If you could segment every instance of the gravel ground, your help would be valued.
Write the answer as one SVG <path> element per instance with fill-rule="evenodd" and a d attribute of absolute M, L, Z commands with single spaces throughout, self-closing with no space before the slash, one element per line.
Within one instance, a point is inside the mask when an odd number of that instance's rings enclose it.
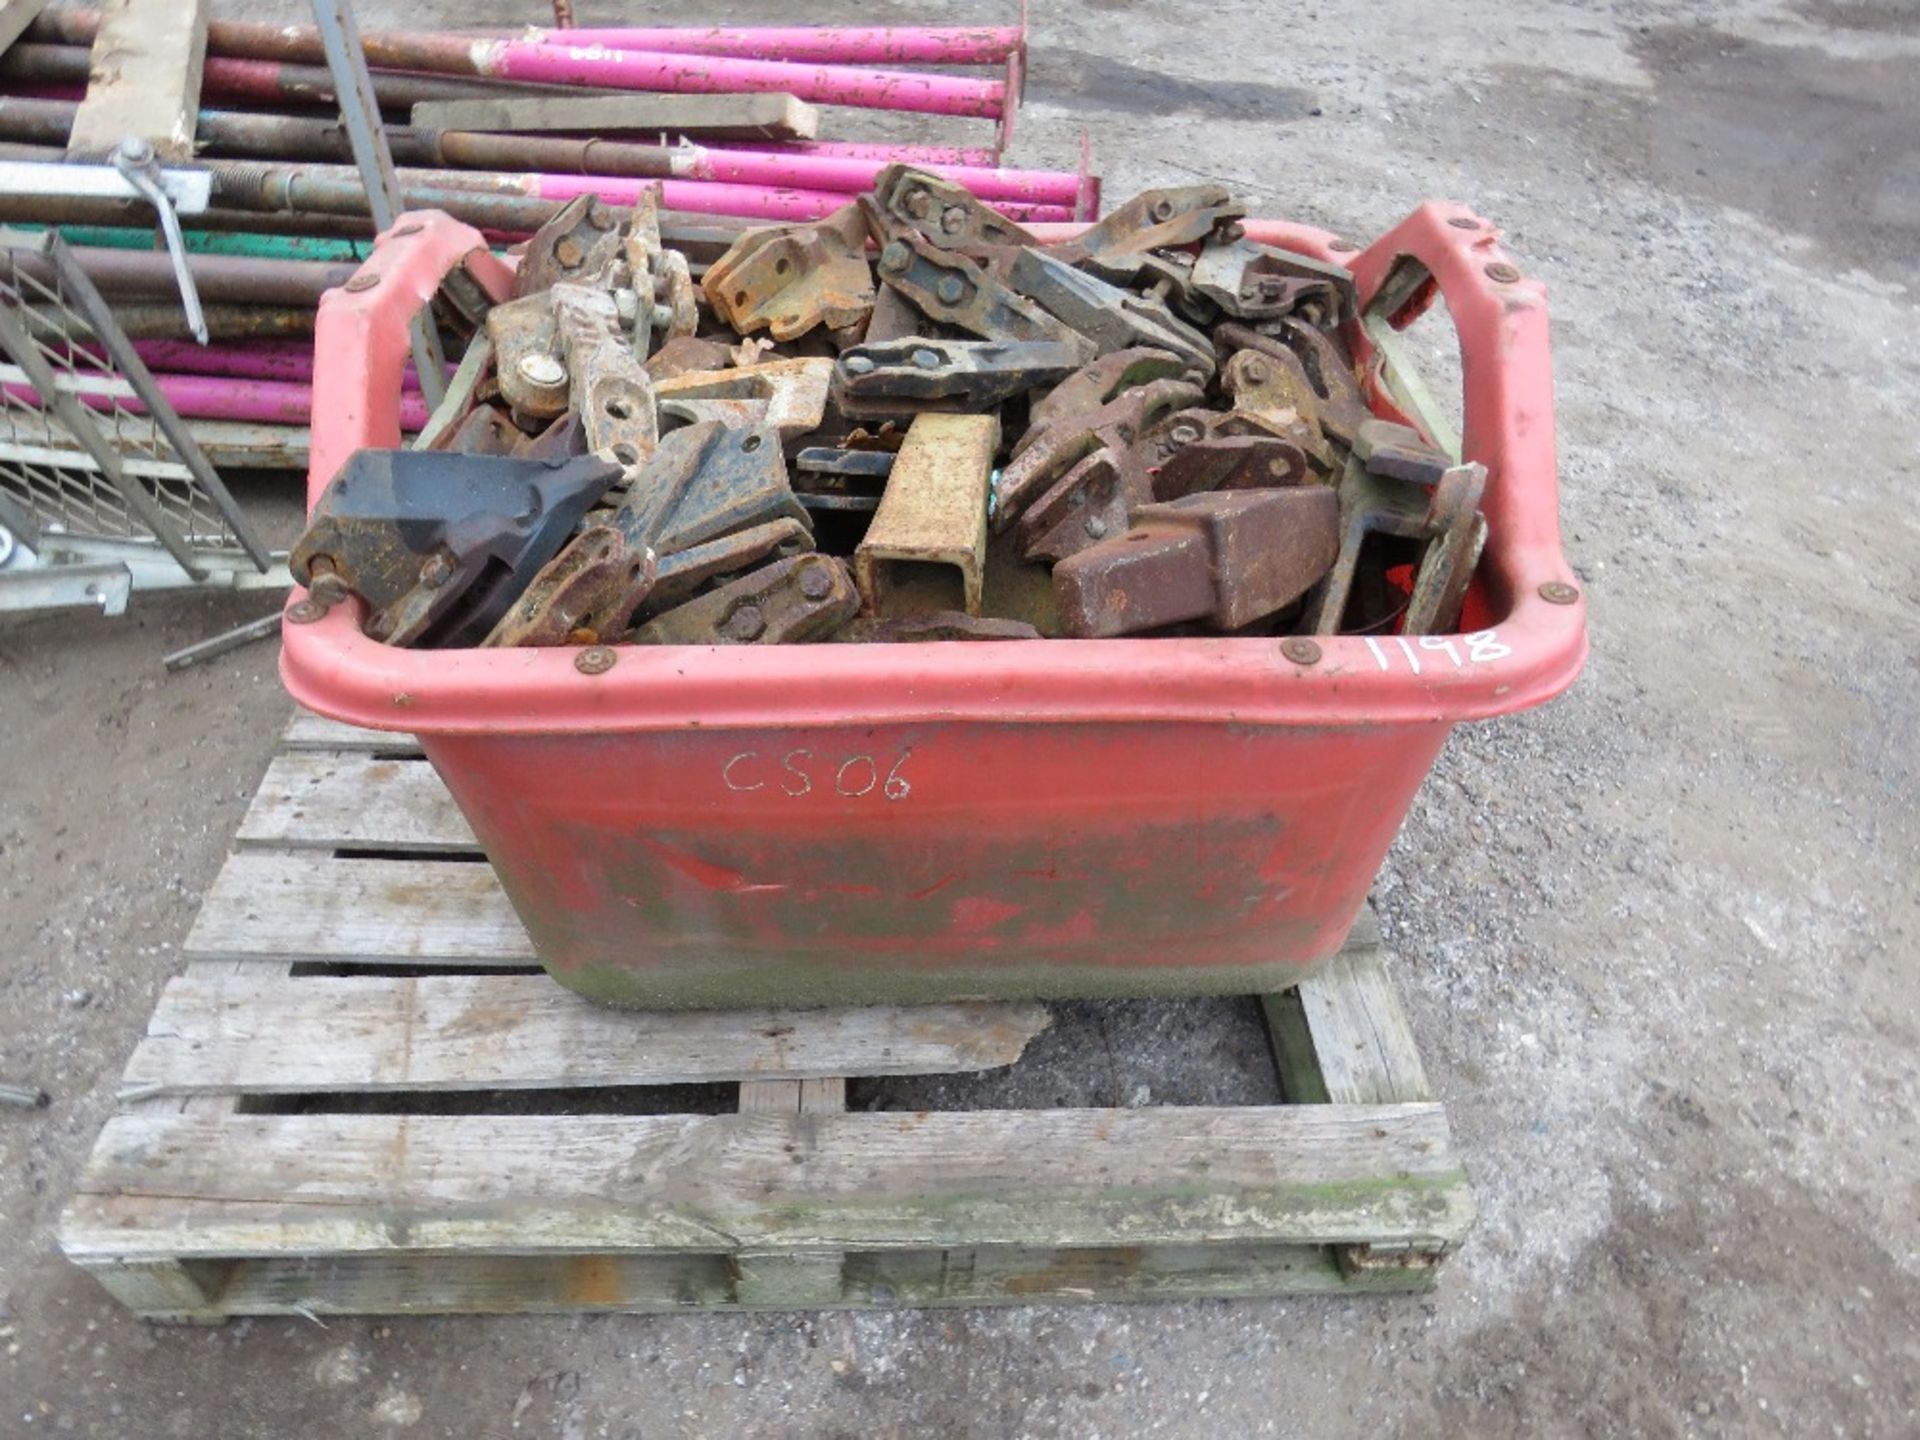
<path fill-rule="evenodd" d="M 266 646 L 174 678 L 156 668 L 162 651 L 258 612 L 258 601 L 146 602 L 127 620 L 43 619 L 0 626 L 0 724 L 8 758 L 0 801 L 0 1071 L 52 1090 L 51 1110 L 0 1114 L 0 1435 L 670 1437 L 797 1436 L 1913 1435 L 1920 1432 L 1920 1200 L 1915 1046 L 1916 676 L 1920 367 L 1914 304 L 1920 237 L 1920 23 L 1909 0 L 1612 0 L 1150 5 L 1129 0 L 1051 0 L 1041 11 L 1017 161 L 1069 163 L 1090 130 L 1112 196 L 1209 175 L 1275 211 L 1368 237 L 1425 195 L 1460 197 L 1505 224 L 1509 246 L 1553 291 L 1566 544 L 1590 594 L 1595 654 L 1576 690 L 1551 708 L 1456 734 L 1382 875 L 1378 901 L 1420 1039 L 1480 1193 L 1482 1223 L 1430 1298 L 862 1315 L 238 1323 L 210 1331 L 148 1328 L 126 1318 L 54 1250 L 53 1223 L 287 711 Z M 1124 1021 L 1142 1076 L 1159 1097 L 1202 1095 L 1244 1054 L 1242 1013 Z M 531 19 L 534 7 L 364 4 L 362 20 Z M 973 6 L 846 4 L 822 17 L 964 19 Z"/>

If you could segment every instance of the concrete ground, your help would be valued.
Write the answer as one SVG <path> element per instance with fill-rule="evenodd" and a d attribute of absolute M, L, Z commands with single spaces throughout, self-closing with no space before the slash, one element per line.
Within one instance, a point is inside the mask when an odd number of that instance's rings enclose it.
<path fill-rule="evenodd" d="M 1018 162 L 1067 162 L 1090 130 L 1113 199 L 1149 184 L 1221 178 L 1267 209 L 1369 237 L 1423 196 L 1457 196 L 1504 223 L 1510 249 L 1552 287 L 1566 546 L 1590 593 L 1595 654 L 1577 689 L 1549 709 L 1457 733 L 1408 823 L 1378 892 L 1416 1028 L 1480 1193 L 1483 1221 L 1430 1298 L 911 1314 L 236 1323 L 213 1331 L 153 1329 L 131 1321 L 56 1254 L 52 1226 L 287 711 L 266 646 L 175 678 L 158 670 L 161 652 L 258 611 L 258 602 L 149 602 L 118 622 L 58 617 L 0 627 L 0 1072 L 48 1087 L 49 1111 L 0 1114 L 0 1435 L 477 1437 L 1678 1435 L 1899 1436 L 1920 1432 L 1920 1167 L 1914 967 L 1920 554 L 1916 265 L 1920 239 L 1920 20 L 1908 0 L 1460 0 L 1454 5 L 1050 0 L 1040 7 Z M 533 19 L 539 7 L 363 4 L 363 20 Z M 1163 1093 L 1192 1080 L 1193 1033 L 1172 1029 L 1138 1056 Z M 975 6 L 841 2 L 821 17 L 960 20 Z M 791 14 L 770 0 L 729 14 Z"/>

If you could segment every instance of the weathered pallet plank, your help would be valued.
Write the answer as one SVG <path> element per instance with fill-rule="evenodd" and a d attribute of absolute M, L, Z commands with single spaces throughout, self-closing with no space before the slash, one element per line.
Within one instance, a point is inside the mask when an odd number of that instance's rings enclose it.
<path fill-rule="evenodd" d="M 66 1254 L 81 1262 L 297 1257 L 412 1251 L 554 1252 L 932 1249 L 1007 1246 L 1104 1247 L 1212 1242 L 1404 1244 L 1443 1250 L 1465 1237 L 1474 1206 L 1438 1104 L 1408 1105 L 694 1116 L 116 1115 L 105 1127 L 59 1230 Z"/>
<path fill-rule="evenodd" d="M 157 1293 L 143 1312 L 151 1319 L 217 1320 L 242 1315 L 657 1313 L 786 1307 L 743 1298 L 740 1272 L 724 1255 L 590 1254 L 543 1256 L 402 1254 L 195 1263 L 185 1268 L 199 1281 L 191 1290 Z M 888 1308 L 1266 1297 L 1293 1294 L 1350 1294 L 1429 1289 L 1432 1275 L 1344 1274 L 1326 1246 L 1214 1244 L 1188 1246 L 863 1252 L 847 1256 L 839 1295 L 825 1304 L 839 1308 Z M 85 1266 L 111 1288 L 116 1265 Z"/>
<path fill-rule="evenodd" d="M 697 136 L 805 140 L 815 137 L 818 127 L 818 108 L 790 95 L 775 93 L 714 95 L 642 94 L 637 95 L 492 97 L 418 103 L 411 111 L 413 125 L 439 129 L 491 131 L 511 133 L 580 133 L 597 136 L 682 134 Z"/>
<path fill-rule="evenodd" d="M 843 1291 L 844 1252 L 838 1249 L 813 1250 L 783 1249 L 745 1249 L 729 1258 L 735 1300 L 742 1305 L 781 1308 L 825 1306 L 837 1303 Z M 811 1115 L 844 1113 L 846 1106 L 845 1078 L 822 1078 L 796 1081 L 752 1080 L 740 1086 L 739 1109 L 742 1114 Z"/>
<path fill-rule="evenodd" d="M 146 1096 L 237 1091 L 254 1094 L 477 1090 L 676 1084 L 761 1078 L 800 1090 L 802 1080 L 851 1075 L 933 1074 L 1010 1065 L 1050 1018 L 1039 1004 L 976 1004 L 785 1011 L 773 1009 L 665 1014 L 613 1010 L 587 1002 L 543 975 L 260 977 L 232 967 L 193 967 L 169 983 L 124 1073 L 123 1089 Z"/>
<path fill-rule="evenodd" d="M 1329 1101 L 1346 1104 L 1380 1104 L 1433 1099 L 1412 1031 L 1378 948 L 1345 951 L 1296 988 L 1312 1037 L 1314 1055 Z"/>
<path fill-rule="evenodd" d="M 299 707 L 283 733 L 282 744 L 288 750 L 356 751 L 403 755 L 420 755 L 419 741 L 407 733 L 367 729 L 322 717 Z"/>
<path fill-rule="evenodd" d="M 363 754 L 290 751 L 273 758 L 237 833 L 237 844 L 305 849 L 363 848 L 423 853 L 475 853 L 479 848 L 468 825 L 432 766 L 423 760 L 382 758 Z"/>
<path fill-rule="evenodd" d="M 521 966 L 539 963 L 531 943 L 489 865 L 429 860 L 371 860 L 312 855 L 242 854 L 230 855 L 207 893 L 185 945 L 187 955 L 197 958 L 330 961 L 367 964 L 423 964 Z"/>
<path fill-rule="evenodd" d="M 162 161 L 192 160 L 211 0 L 103 0 L 99 27 L 93 43 L 88 88 L 73 118 L 68 144 L 70 156 L 92 159 L 110 154 L 125 136 L 145 138 Z"/>

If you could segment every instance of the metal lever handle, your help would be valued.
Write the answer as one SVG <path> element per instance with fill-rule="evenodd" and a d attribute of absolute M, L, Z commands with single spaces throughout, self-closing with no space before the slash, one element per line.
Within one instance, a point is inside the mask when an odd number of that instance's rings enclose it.
<path fill-rule="evenodd" d="M 189 328 L 199 344 L 207 345 L 209 334 L 189 264 L 182 230 L 170 199 L 163 188 L 160 167 L 150 145 L 143 139 L 130 136 L 121 140 L 112 157 L 114 168 L 156 209 L 175 274 Z"/>

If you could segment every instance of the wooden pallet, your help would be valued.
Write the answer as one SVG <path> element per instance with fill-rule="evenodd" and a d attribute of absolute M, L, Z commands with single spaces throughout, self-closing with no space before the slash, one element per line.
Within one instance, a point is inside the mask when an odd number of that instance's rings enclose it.
<path fill-rule="evenodd" d="M 959 1073 L 1013 1064 L 1050 1018 L 1040 1003 L 638 1015 L 592 1007 L 537 973 L 528 941 L 438 779 L 410 741 L 299 717 L 266 776 L 188 940 L 186 971 L 167 986 L 59 1230 L 63 1251 L 142 1317 L 207 1322 L 243 1314 L 616 1311 L 934 1305 L 1423 1289 L 1470 1228 L 1475 1208 L 1440 1106 L 1434 1102 L 1370 920 L 1320 976 L 1261 1002 L 1287 1103 L 1220 1107 L 848 1111 L 848 1078 Z"/>

